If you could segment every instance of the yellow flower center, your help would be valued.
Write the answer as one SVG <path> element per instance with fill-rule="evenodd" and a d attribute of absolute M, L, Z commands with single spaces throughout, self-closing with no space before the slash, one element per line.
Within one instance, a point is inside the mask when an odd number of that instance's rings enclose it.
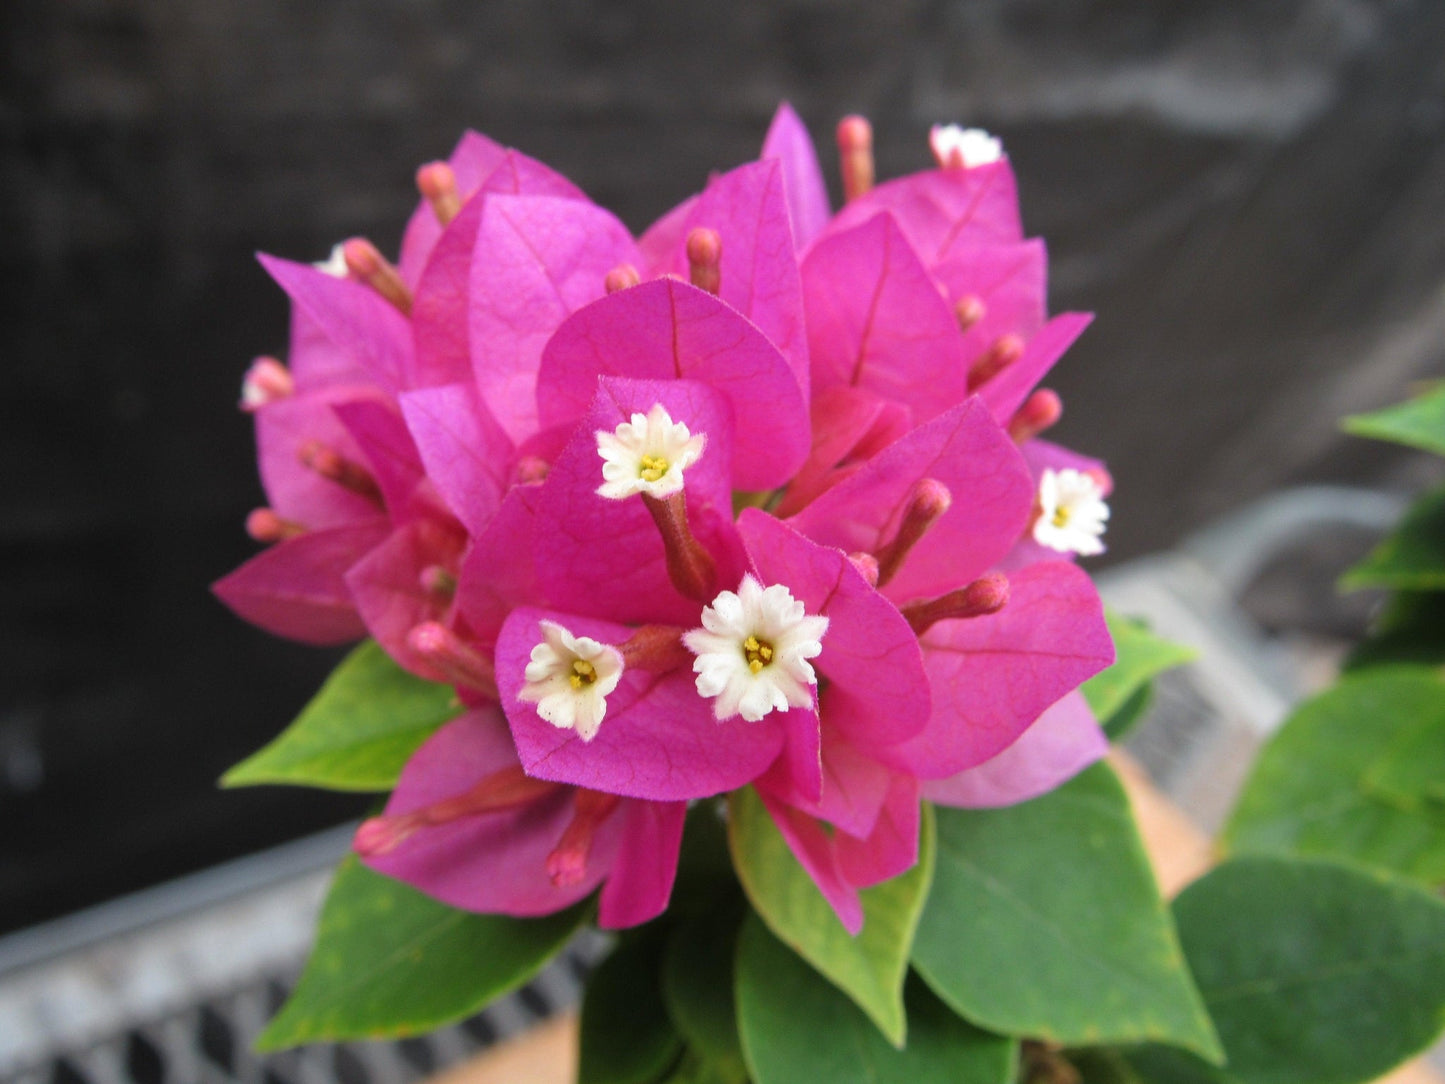
<path fill-rule="evenodd" d="M 596 671 L 592 664 L 582 659 L 578 659 L 573 662 L 569 679 L 572 688 L 577 689 L 592 685 L 597 679 Z"/>
<path fill-rule="evenodd" d="M 641 457 L 639 474 L 642 479 L 649 482 L 658 482 L 667 472 L 670 465 L 668 460 L 658 455 L 647 454 Z"/>
<path fill-rule="evenodd" d="M 757 674 L 773 660 L 774 650 L 772 644 L 751 634 L 743 643 L 745 658 L 752 673 Z"/>
<path fill-rule="evenodd" d="M 1051 518 L 1052 525 L 1057 528 L 1063 529 L 1068 523 L 1070 516 L 1069 510 L 1063 507 L 1058 507 Z"/>

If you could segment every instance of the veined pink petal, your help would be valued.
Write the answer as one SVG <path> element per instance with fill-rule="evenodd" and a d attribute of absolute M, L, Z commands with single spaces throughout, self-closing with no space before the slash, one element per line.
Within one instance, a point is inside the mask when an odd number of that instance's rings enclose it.
<path fill-rule="evenodd" d="M 890 215 L 878 214 L 856 228 L 832 233 L 818 241 L 804 260 L 802 272 L 812 360 L 812 385 L 815 391 L 839 385 L 854 387 L 909 406 L 917 422 L 928 420 L 968 397 L 968 362 L 956 315 Z"/>
<path fill-rule="evenodd" d="M 358 525 L 311 531 L 274 545 L 211 586 L 213 593 L 238 616 L 274 634 L 318 645 L 338 644 L 362 638 L 367 632 L 344 580 L 346 570 L 385 538 L 389 530 L 384 520 L 378 519 Z"/>
<path fill-rule="evenodd" d="M 389 513 L 394 522 L 403 523 L 413 518 L 416 493 L 424 478 L 423 465 L 416 446 L 401 415 L 392 404 L 376 399 L 339 402 L 332 408 L 361 451 L 381 491 Z"/>
<path fill-rule="evenodd" d="M 793 708 L 781 716 L 785 732 L 783 748 L 777 759 L 758 781 L 761 785 L 764 780 L 770 783 L 770 791 L 793 803 L 813 810 L 824 800 L 824 768 L 819 717 L 816 710 Z"/>
<path fill-rule="evenodd" d="M 972 247 L 983 244 L 1014 243 L 1023 239 L 1014 175 L 1006 158 L 996 162 L 967 169 L 930 170 L 886 182 L 845 206 L 830 224 L 830 232 L 853 227 L 882 210 L 889 210 L 926 264 L 934 266 Z"/>
<path fill-rule="evenodd" d="M 389 537 L 348 569 L 344 580 L 369 632 L 402 667 L 428 680 L 445 681 L 445 675 L 416 655 L 407 644 L 407 634 L 421 622 L 445 620 L 451 602 L 423 588 L 422 572 L 431 566 L 455 569 L 465 540 L 461 535 L 432 520 L 419 519 L 391 533 Z"/>
<path fill-rule="evenodd" d="M 1042 795 L 1067 781 L 1108 752 L 1108 740 L 1096 722 L 1083 695 L 1077 691 L 1068 694 L 1043 712 L 1019 739 L 991 759 L 948 778 L 924 782 L 923 797 L 938 804 L 966 808 L 982 808 L 1012 805 Z"/>
<path fill-rule="evenodd" d="M 409 322 L 397 309 L 368 287 L 348 279 L 334 277 L 310 266 L 258 253 L 258 259 L 291 299 L 335 346 L 357 362 L 377 385 L 393 394 L 402 389 L 412 366 L 412 342 Z"/>
<path fill-rule="evenodd" d="M 764 791 L 758 791 L 762 801 L 794 855 L 807 872 L 849 933 L 855 935 L 861 931 L 864 923 L 863 907 L 857 889 L 844 875 L 840 868 L 837 851 L 833 844 L 834 837 L 825 832 L 820 823 L 810 816 L 774 798 Z"/>
<path fill-rule="evenodd" d="M 469 377 L 465 382 L 404 393 L 399 402 L 427 474 L 440 496 L 472 535 L 479 535 L 495 514 L 511 480 L 514 447 L 476 391 Z"/>
<path fill-rule="evenodd" d="M 752 490 L 768 489 L 784 483 L 805 460 L 810 442 L 807 402 L 786 360 L 758 329 L 726 304 L 706 292 L 676 280 L 660 279 L 618 292 L 584 308 L 565 321 L 547 345 L 538 379 L 538 402 L 543 426 L 575 422 L 587 411 L 599 376 L 624 376 L 642 379 L 693 379 L 709 385 L 729 401 L 735 417 L 734 488 Z"/>
<path fill-rule="evenodd" d="M 546 869 L 548 855 L 557 846 L 574 814 L 571 790 L 559 787 L 555 792 L 513 809 L 464 817 L 417 830 L 388 853 L 362 859 L 370 868 L 405 882 L 450 905 L 477 912 L 529 916 L 553 913 L 589 895 L 613 867 L 623 834 L 620 807 L 596 829 L 582 878 L 572 885 L 554 885 Z M 391 816 L 405 814 L 464 793 L 492 774 L 518 764 L 504 720 L 494 707 L 473 710 L 439 730 L 410 758 L 384 811 Z"/>
<path fill-rule="evenodd" d="M 860 840 L 845 834 L 834 834 L 840 872 L 852 885 L 864 888 L 898 876 L 915 865 L 918 859 L 920 820 L 919 782 L 908 774 L 892 776 L 888 795 L 873 830 L 866 839 Z"/>
<path fill-rule="evenodd" d="M 458 194 L 465 202 L 506 158 L 507 149 L 479 133 L 468 130 L 463 135 L 447 160 L 455 174 Z M 422 199 L 415 209 L 407 225 L 401 246 L 399 268 L 404 279 L 414 287 L 419 283 L 428 260 L 443 231 L 430 204 Z"/>
<path fill-rule="evenodd" d="M 1043 240 L 1033 239 L 1011 244 L 974 246 L 933 268 L 933 276 L 947 288 L 950 301 L 955 303 L 966 297 L 976 298 L 983 305 L 983 316 L 965 332 L 963 349 L 970 366 L 1002 335 L 1013 334 L 1029 340 L 1042 326 L 1047 316 L 1047 255 Z"/>
<path fill-rule="evenodd" d="M 778 107 L 767 134 L 760 157 L 764 159 L 776 159 L 780 161 L 796 250 L 802 252 L 822 230 L 830 217 L 829 201 L 813 143 L 802 120 L 786 101 Z"/>
<path fill-rule="evenodd" d="M 894 578 L 882 588 L 883 594 L 898 603 L 939 594 L 973 580 L 999 560 L 1022 534 L 1033 505 L 1034 487 L 1021 455 L 989 415 L 987 408 L 975 398 L 962 403 L 883 450 L 849 478 L 825 492 L 788 523 L 815 542 L 850 552 L 874 552 L 892 539 L 913 484 L 924 477 L 942 482 L 952 495 L 951 507 L 915 545 Z"/>
<path fill-rule="evenodd" d="M 700 196 L 695 195 L 690 197 L 666 213 L 649 227 L 638 240 L 639 256 L 643 262 L 637 269 L 645 280 L 677 270 L 676 261 L 684 243 L 689 223 Z"/>
<path fill-rule="evenodd" d="M 1092 314 L 1066 313 L 1053 318 L 1029 340 L 1021 357 L 984 385 L 979 394 L 1000 424 L 1006 424 L 1039 382 L 1092 321 Z"/>
<path fill-rule="evenodd" d="M 486 201 L 482 199 L 469 200 L 438 238 L 417 281 L 411 315 L 414 344 L 414 362 L 408 386 L 422 388 L 473 380 L 468 311 L 473 253 Z M 434 216 L 429 206 L 423 206 L 424 213 Z"/>
<path fill-rule="evenodd" d="M 538 533 L 536 508 L 540 485 L 517 485 L 507 492 L 497 512 L 481 534 L 476 536 L 462 563 L 456 596 L 457 609 L 464 616 L 475 639 L 482 644 L 494 644 L 507 615 L 518 605 L 543 603 L 547 601 L 539 586 L 534 556 L 535 541 Z"/>
<path fill-rule="evenodd" d="M 764 584 L 785 584 L 795 598 L 803 602 L 808 613 L 829 617 L 822 653 L 813 660 L 814 667 L 828 678 L 822 705 L 828 724 L 865 752 L 879 746 L 896 744 L 920 732 L 928 722 L 932 706 L 917 637 L 894 605 L 865 581 L 843 551 L 810 541 L 790 526 L 757 509 L 745 509 L 739 520 L 739 529 Z"/>
<path fill-rule="evenodd" d="M 685 666 L 662 675 L 636 669 L 625 672 L 617 689 L 607 697 L 607 713 L 593 740 L 584 743 L 573 730 L 557 728 L 539 718 L 533 706 L 517 699 L 530 651 L 542 638 L 539 623 L 543 618 L 559 623 L 575 634 L 619 646 L 631 635 L 631 628 L 584 617 L 521 607 L 508 617 L 496 646 L 498 686 L 519 755 L 529 776 L 626 796 L 665 802 L 704 797 L 736 788 L 756 777 L 775 759 L 784 741 L 778 712 L 754 724 L 737 717 L 724 722 L 715 721 L 710 702 L 697 694 L 692 671 Z"/>
<path fill-rule="evenodd" d="M 821 742 L 822 785 L 820 798 L 808 798 L 794 786 L 792 776 L 782 758 L 754 783 L 759 790 L 809 815 L 828 822 L 841 831 L 860 839 L 866 839 L 873 831 L 889 791 L 894 772 L 858 750 L 830 727 Z"/>
<path fill-rule="evenodd" d="M 291 309 L 289 346 L 286 360 L 294 379 L 297 393 L 311 392 L 337 385 L 367 385 L 372 383 L 368 373 L 352 356 L 333 342 L 318 323 L 300 306 L 293 305 Z"/>
<path fill-rule="evenodd" d="M 468 131 L 448 161 L 455 172 L 458 192 L 464 204 L 477 194 L 531 195 L 586 200 L 586 196 L 565 177 L 541 163 L 515 150 L 504 148 L 484 136 Z M 407 283 L 416 284 L 442 230 L 427 201 L 421 201 L 409 222 L 402 246 L 400 268 Z"/>
<path fill-rule="evenodd" d="M 922 779 L 943 779 L 990 760 L 1016 741 L 1044 710 L 1114 661 L 1113 643 L 1103 619 L 1102 606 L 1088 576 L 1072 564 L 1056 560 L 1032 565 L 1009 573 L 1010 599 L 1003 609 L 991 615 L 938 622 L 922 636 L 924 663 L 933 692 L 933 714 L 925 731 L 901 745 L 878 752 L 881 759 Z"/>
<path fill-rule="evenodd" d="M 883 399 L 870 392 L 839 384 L 813 393 L 811 408 L 813 441 L 807 461 L 790 482 L 776 511 L 783 518 L 794 515 L 819 495 L 857 470 L 871 457 L 903 436 L 912 428 L 911 411 L 902 404 Z"/>
<path fill-rule="evenodd" d="M 668 269 L 685 279 L 690 272 L 685 249 L 688 233 L 697 227 L 715 230 L 722 242 L 721 283 L 718 296 L 748 319 L 773 343 L 788 361 L 801 387 L 808 388 L 808 339 L 804 321 L 801 283 L 790 224 L 781 163 L 773 159 L 749 164 L 712 178 L 690 214 Z"/>
<path fill-rule="evenodd" d="M 680 594 L 669 579 L 662 535 L 640 496 L 615 501 L 596 494 L 604 479 L 595 432 L 612 432 L 635 413 L 644 414 L 660 403 L 675 422 L 685 423 L 694 435 L 704 434 L 707 442 L 702 457 L 686 471 L 684 492 L 690 530 L 716 562 L 719 588 L 735 588 L 747 565 L 732 518 L 732 417 L 726 401 L 708 386 L 691 380 L 634 380 L 603 376 L 589 412 L 550 471 L 538 497 L 538 516 L 549 528 L 537 535 L 534 546 L 541 587 L 553 604 L 568 611 L 626 622 L 661 622 L 693 627 L 699 622 L 700 604 Z"/>
<path fill-rule="evenodd" d="M 619 929 L 641 924 L 661 914 L 666 908 L 675 878 L 687 807 L 687 802 L 625 801 L 613 815 L 619 822 L 619 847 L 599 901 L 599 925 L 606 929 Z"/>
<path fill-rule="evenodd" d="M 314 530 L 347 525 L 374 518 L 381 512 L 373 501 L 346 488 L 303 464 L 301 457 L 304 448 L 311 442 L 319 442 L 349 460 L 366 463 L 362 450 L 335 412 L 335 406 L 346 402 L 384 402 L 383 393 L 371 386 L 334 385 L 267 404 L 255 413 L 259 472 L 269 502 L 279 515 Z"/>
<path fill-rule="evenodd" d="M 515 442 L 538 430 L 537 373 L 544 346 L 563 320 L 579 308 L 603 296 L 605 274 L 617 265 L 638 260 L 630 233 L 614 216 L 586 201 L 545 197 L 487 196 L 473 254 L 468 302 L 472 356 L 478 388 L 500 425 Z"/>

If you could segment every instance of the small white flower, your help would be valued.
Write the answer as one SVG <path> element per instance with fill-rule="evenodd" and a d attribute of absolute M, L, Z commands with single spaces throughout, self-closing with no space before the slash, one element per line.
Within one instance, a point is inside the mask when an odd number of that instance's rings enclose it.
<path fill-rule="evenodd" d="M 971 168 L 1000 160 L 1003 153 L 1001 141 L 984 130 L 976 128 L 964 128 L 955 124 L 933 126 L 930 131 L 930 144 L 940 168 Z"/>
<path fill-rule="evenodd" d="M 702 697 L 715 698 L 714 711 L 719 722 L 738 715 L 753 723 L 775 710 L 786 711 L 791 707 L 811 708 L 817 677 L 809 661 L 822 651 L 821 639 L 828 626 L 828 617 L 806 615 L 803 603 L 794 599 L 786 585 L 763 586 L 750 574 L 745 575 L 737 592 L 722 591 L 702 613 L 703 628 L 686 632 L 682 641 L 695 655 L 696 688 Z"/>
<path fill-rule="evenodd" d="M 1031 532 L 1036 542 L 1060 552 L 1073 552 L 1083 555 L 1093 555 L 1103 552 L 1105 547 L 1100 540 L 1110 513 L 1100 485 L 1093 476 L 1075 469 L 1067 468 L 1057 471 L 1045 468 L 1040 479 L 1038 500 L 1040 510 Z"/>
<path fill-rule="evenodd" d="M 583 741 L 592 741 L 606 713 L 606 697 L 617 687 L 624 669 L 623 657 L 617 649 L 586 637 L 575 637 L 565 626 L 543 619 L 540 624 L 544 640 L 532 649 L 524 674 L 526 680 L 517 697 L 520 701 L 534 704 L 541 718 L 559 728 L 574 729 Z"/>
<path fill-rule="evenodd" d="M 619 425 L 614 432 L 596 431 L 598 454 L 604 460 L 602 471 L 604 482 L 595 492 L 604 497 L 619 500 L 641 493 L 660 498 L 682 491 L 684 487 L 683 472 L 702 456 L 706 442 L 704 434 L 692 435 L 685 424 L 673 421 L 666 409 L 659 402 L 646 415 L 634 413 L 629 421 Z"/>
<path fill-rule="evenodd" d="M 315 262 L 311 266 L 320 271 L 335 278 L 346 278 L 349 273 L 344 253 L 344 246 L 340 244 L 335 244 L 332 249 L 327 260 Z"/>

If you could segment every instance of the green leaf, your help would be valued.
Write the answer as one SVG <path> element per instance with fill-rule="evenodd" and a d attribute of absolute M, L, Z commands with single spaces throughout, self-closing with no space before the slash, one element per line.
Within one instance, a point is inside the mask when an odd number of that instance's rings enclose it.
<path fill-rule="evenodd" d="M 1433 885 L 1445 881 L 1445 829 L 1423 811 L 1404 808 L 1371 789 L 1366 777 L 1421 721 L 1438 717 L 1445 705 L 1445 679 L 1427 667 L 1375 667 L 1351 676 L 1297 708 L 1260 754 L 1220 840 L 1226 850 L 1241 853 L 1279 853 L 1340 858 L 1380 867 Z"/>
<path fill-rule="evenodd" d="M 1188 662 L 1198 654 L 1194 649 L 1155 637 L 1141 622 L 1110 613 L 1106 615 L 1117 653 L 1116 663 L 1083 683 L 1082 690 L 1097 719 L 1106 727 L 1113 716 L 1121 711 L 1157 674 Z"/>
<path fill-rule="evenodd" d="M 337 790 L 383 792 L 393 788 L 407 759 L 436 729 L 462 711 L 451 687 L 415 677 L 400 668 L 375 641 L 367 641 L 347 656 L 289 728 L 269 744 L 228 771 L 221 779 L 221 785 L 288 784 L 314 786 Z"/>
<path fill-rule="evenodd" d="M 1348 417 L 1342 422 L 1344 430 L 1356 435 L 1403 444 L 1445 456 L 1445 382 L 1417 397 L 1372 413 Z"/>
<path fill-rule="evenodd" d="M 738 1080 L 746 1076 L 738 1037 L 734 999 L 734 960 L 737 936 L 748 906 L 740 897 L 723 900 L 717 908 L 682 918 L 671 931 L 662 962 L 662 993 L 671 1021 L 692 1050 L 715 1071 L 725 1070 Z"/>
<path fill-rule="evenodd" d="M 1416 590 L 1445 590 L 1445 489 L 1440 489 L 1421 498 L 1413 505 L 1395 531 L 1384 540 L 1361 562 L 1345 573 L 1339 582 L 1343 589 L 1377 587 Z"/>
<path fill-rule="evenodd" d="M 1404 809 L 1422 813 L 1435 819 L 1445 834 L 1445 701 L 1404 730 L 1365 774 L 1364 785 L 1367 790 Z"/>
<path fill-rule="evenodd" d="M 1118 710 L 1114 712 L 1102 726 L 1105 734 L 1111 742 L 1117 742 L 1124 738 L 1146 715 L 1154 704 L 1154 685 L 1152 681 L 1143 685 L 1130 696 Z"/>
<path fill-rule="evenodd" d="M 771 931 L 855 1001 L 895 1047 L 903 1045 L 907 1027 L 902 994 L 911 943 L 932 880 L 934 831 L 929 807 L 925 805 L 917 866 L 903 875 L 861 892 L 865 923 L 858 937 L 851 936 L 794 856 L 752 787 L 734 792 L 730 802 L 729 838 L 734 864 L 749 900 Z"/>
<path fill-rule="evenodd" d="M 1387 876 L 1327 862 L 1257 857 L 1227 862 L 1185 889 L 1173 906 L 1182 942 L 1227 1053 L 1229 1075 L 1246 1084 L 1353 1084 L 1373 1080 L 1426 1048 L 1445 1026 L 1445 904 L 1417 886 Z"/>
<path fill-rule="evenodd" d="M 1215 1060 L 1221 1051 L 1193 984 L 1137 832 L 1126 795 L 1110 768 L 1100 763 L 1044 797 L 1009 808 L 984 810 L 937 810 L 938 854 L 934 885 L 913 947 L 914 964 L 940 997 L 964 1017 L 990 1030 L 1069 1044 L 1090 1044 L 1155 1040 L 1185 1047 Z"/>
<path fill-rule="evenodd" d="M 444 905 L 403 884 L 368 870 L 353 855 L 341 862 L 322 910 L 315 947 L 290 998 L 255 1043 L 258 1050 L 267 1051 L 316 1041 L 407 1036 L 426 1032 L 475 1013 L 494 999 L 528 981 L 566 944 L 589 911 L 586 902 L 546 918 L 526 919 L 474 914 Z"/>
<path fill-rule="evenodd" d="M 902 1051 L 892 1047 L 869 1025 L 857 1007 L 771 934 L 757 916 L 749 916 L 740 939 L 737 969 L 737 1005 L 744 1052 L 755 1084 L 796 1084 L 815 1081 L 830 1084 L 1006 1084 L 1014 1078 L 1017 1054 L 1016 1042 L 980 1030 L 955 1016 L 916 979 L 907 985 L 908 1043 Z"/>
<path fill-rule="evenodd" d="M 667 930 L 659 924 L 650 924 L 622 937 L 613 952 L 600 964 L 587 981 L 581 1015 L 579 1084 L 651 1084 L 674 1066 L 684 1047 L 667 1016 L 660 989 L 660 974 Z"/>
<path fill-rule="evenodd" d="M 1369 637 L 1354 650 L 1344 664 L 1345 671 L 1355 671 L 1375 666 L 1409 663 L 1440 666 L 1445 663 L 1445 592 L 1405 592 L 1394 593 L 1375 622 Z"/>

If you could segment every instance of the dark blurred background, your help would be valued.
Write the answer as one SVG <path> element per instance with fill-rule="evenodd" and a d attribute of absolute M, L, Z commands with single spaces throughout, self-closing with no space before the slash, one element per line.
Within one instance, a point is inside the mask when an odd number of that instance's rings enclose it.
<path fill-rule="evenodd" d="M 1068 405 L 1060 437 L 1111 460 L 1118 482 L 1108 561 L 1167 547 L 1210 518 L 1277 487 L 1318 479 L 1409 488 L 1420 460 L 1338 436 L 1337 416 L 1400 399 L 1410 381 L 1441 372 L 1445 337 L 1445 3 L 1413 0 L 859 2 L 605 3 L 526 0 L 4 0 L 0 12 L 0 710 L 0 931 L 15 928 L 357 815 L 363 800 L 273 789 L 219 793 L 213 780 L 289 722 L 337 656 L 254 632 L 212 600 L 206 586 L 255 551 L 241 529 L 245 512 L 260 502 L 248 423 L 233 407 L 250 357 L 284 349 L 286 306 L 251 253 L 321 260 L 335 240 L 364 233 L 392 252 L 414 201 L 413 168 L 446 153 L 466 125 L 551 163 L 638 229 L 722 169 L 754 156 L 778 100 L 789 98 L 813 129 L 832 177 L 831 126 L 849 110 L 874 119 L 882 176 L 924 167 L 928 125 L 953 119 L 1000 132 L 1019 174 L 1027 228 L 1050 242 L 1054 309 L 1094 309 L 1099 319 L 1051 380 Z"/>

